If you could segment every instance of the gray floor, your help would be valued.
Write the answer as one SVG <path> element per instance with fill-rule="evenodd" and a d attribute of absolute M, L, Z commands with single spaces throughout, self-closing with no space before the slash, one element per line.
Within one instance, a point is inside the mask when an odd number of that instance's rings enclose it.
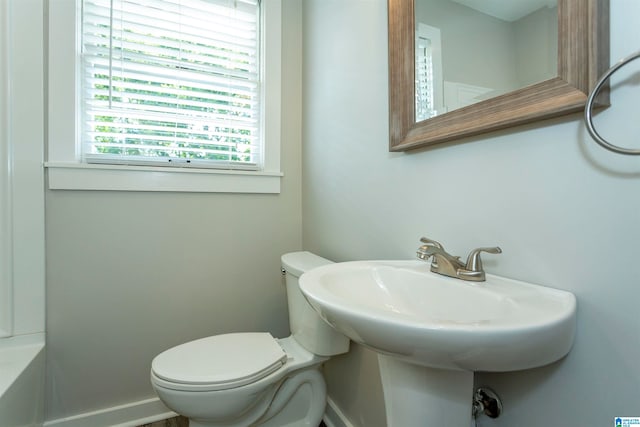
<path fill-rule="evenodd" d="M 143 425 L 138 427 L 188 427 L 188 418 L 180 416 L 176 417 L 170 419 L 159 421 L 152 423 Z"/>

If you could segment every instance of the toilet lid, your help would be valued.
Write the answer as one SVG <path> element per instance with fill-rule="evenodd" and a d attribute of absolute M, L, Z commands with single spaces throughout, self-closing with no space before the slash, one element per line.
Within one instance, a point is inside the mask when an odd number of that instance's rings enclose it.
<path fill-rule="evenodd" d="M 252 383 L 274 372 L 284 365 L 287 356 L 276 340 L 268 333 L 234 333 L 208 337 L 183 344 L 172 348 L 156 356 L 152 362 L 152 372 L 156 377 L 176 385 L 193 386 L 204 386 L 208 390 L 217 390 L 233 388 Z"/>

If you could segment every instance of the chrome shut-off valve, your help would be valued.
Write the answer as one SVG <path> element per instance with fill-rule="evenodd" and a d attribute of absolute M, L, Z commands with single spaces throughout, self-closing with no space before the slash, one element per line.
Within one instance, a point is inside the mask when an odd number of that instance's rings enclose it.
<path fill-rule="evenodd" d="M 475 391 L 472 404 L 472 413 L 474 418 L 478 418 L 482 414 L 486 415 L 491 418 L 498 418 L 502 412 L 502 403 L 500 397 L 491 389 L 487 387 L 478 387 Z"/>

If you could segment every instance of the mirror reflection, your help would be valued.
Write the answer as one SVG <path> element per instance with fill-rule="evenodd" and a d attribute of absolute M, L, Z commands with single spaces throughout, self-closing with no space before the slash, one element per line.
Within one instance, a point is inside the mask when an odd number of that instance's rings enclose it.
<path fill-rule="evenodd" d="M 416 83 L 415 94 L 417 122 L 528 86 L 557 76 L 558 40 L 557 0 L 415 0 L 416 57 Z"/>

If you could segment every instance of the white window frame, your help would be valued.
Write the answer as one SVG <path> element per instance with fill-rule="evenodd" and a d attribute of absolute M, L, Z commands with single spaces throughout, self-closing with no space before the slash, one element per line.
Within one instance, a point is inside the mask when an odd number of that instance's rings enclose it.
<path fill-rule="evenodd" d="M 9 66 L 11 29 L 9 17 L 8 2 L 2 1 L 0 5 L 0 338 L 11 336 L 13 332 L 13 277 L 12 273 L 13 263 L 13 225 L 11 204 L 12 190 L 12 167 L 9 124 L 10 119 L 9 112 L 11 108 L 9 96 L 9 82 L 12 73 Z"/>
<path fill-rule="evenodd" d="M 252 171 L 146 166 L 91 164 L 82 162 L 80 144 L 80 113 L 78 92 L 80 88 L 80 44 L 79 23 L 81 8 L 81 0 L 49 0 L 48 105 L 48 149 L 46 166 L 48 173 L 48 188 L 55 190 L 95 190 L 248 193 L 279 193 L 282 174 L 280 166 L 281 108 L 281 15 L 282 0 L 262 0 L 262 36 L 261 40 L 263 87 L 262 99 L 264 148 L 264 164 L 262 170 Z"/>

